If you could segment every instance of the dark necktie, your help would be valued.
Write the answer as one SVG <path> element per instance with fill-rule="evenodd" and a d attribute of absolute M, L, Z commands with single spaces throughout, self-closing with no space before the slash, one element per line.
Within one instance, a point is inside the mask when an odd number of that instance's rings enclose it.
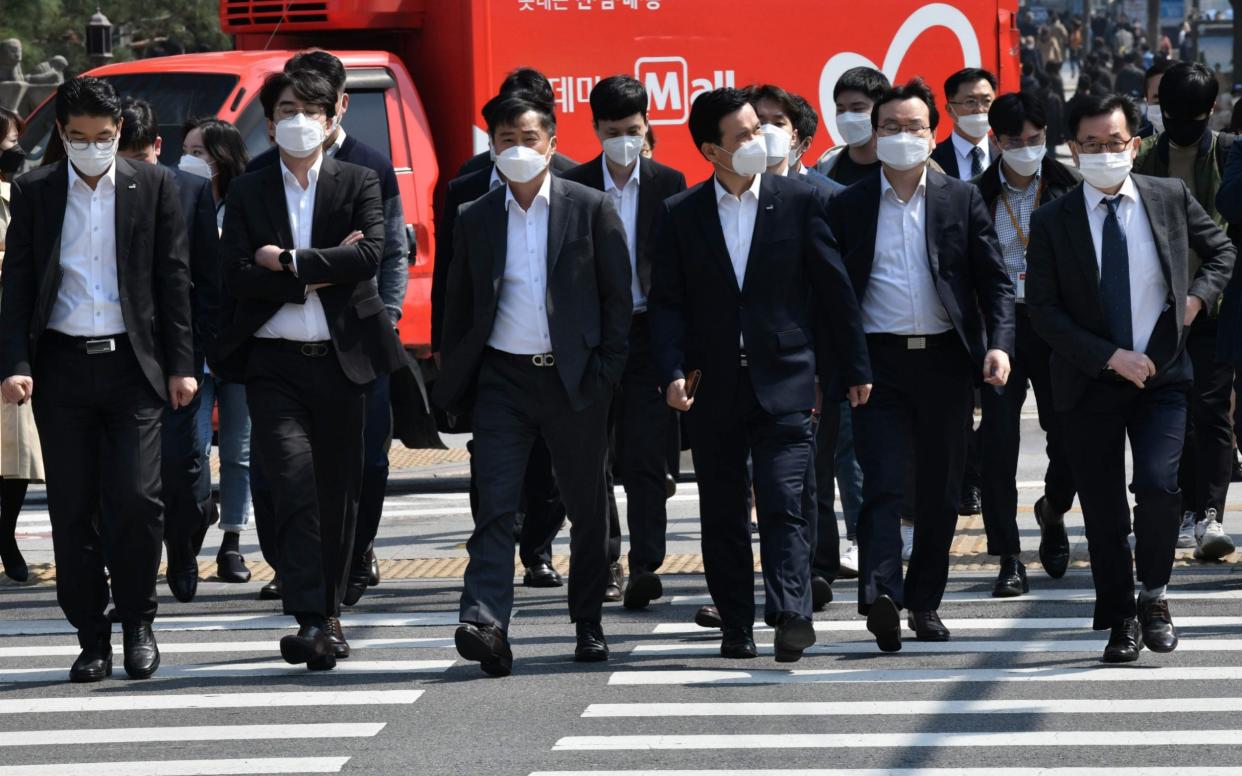
<path fill-rule="evenodd" d="M 978 177 L 983 171 L 982 159 L 983 157 L 983 151 L 979 146 L 974 146 L 971 150 L 972 163 L 971 170 L 971 178 Z"/>
<path fill-rule="evenodd" d="M 1133 337 L 1131 311 L 1129 263 L 1126 236 L 1120 225 L 1117 211 L 1121 197 L 1102 200 L 1109 209 L 1102 230 L 1100 280 L 1100 298 L 1113 343 L 1122 349 L 1133 350 Z"/>

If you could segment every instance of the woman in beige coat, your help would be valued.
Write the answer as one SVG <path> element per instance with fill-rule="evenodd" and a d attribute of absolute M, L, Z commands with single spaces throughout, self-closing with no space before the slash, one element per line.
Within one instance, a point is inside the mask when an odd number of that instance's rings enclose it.
<path fill-rule="evenodd" d="M 29 481 L 42 482 L 44 477 L 41 449 L 30 405 L 0 404 L 0 560 L 3 564 L 5 576 L 22 583 L 29 578 L 28 568 L 18 548 L 15 537 L 17 519 L 23 505 Z M 10 181 L 23 169 L 25 158 L 16 141 L 25 127 L 19 116 L 0 107 L 0 285 L 4 281 L 2 272 L 6 230 L 10 217 Z"/>

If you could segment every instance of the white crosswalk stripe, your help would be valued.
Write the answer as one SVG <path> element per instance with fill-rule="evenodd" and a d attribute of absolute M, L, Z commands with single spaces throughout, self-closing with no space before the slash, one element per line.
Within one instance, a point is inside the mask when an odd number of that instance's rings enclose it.
<path fill-rule="evenodd" d="M 264 662 L 175 665 L 163 665 L 150 681 L 177 679 L 206 675 L 215 678 L 289 676 L 319 679 L 339 674 L 402 674 L 439 673 L 451 667 L 455 661 L 445 660 L 339 661 L 333 671 L 309 671 L 303 666 L 290 665 L 278 660 Z M 11 668 L 0 670 L 0 683 L 64 681 L 68 673 L 65 668 Z"/>
<path fill-rule="evenodd" d="M 974 592 L 952 592 L 944 594 L 942 601 L 948 603 L 1027 604 L 1034 602 L 1079 602 L 1092 603 L 1095 599 L 1094 589 L 1054 589 L 1034 590 L 1017 597 L 995 598 L 986 593 Z M 1242 600 L 1242 589 L 1211 590 L 1170 590 L 1167 595 L 1168 600 Z M 834 584 L 834 599 L 830 604 L 857 606 L 856 587 Z M 668 602 L 674 606 L 703 606 L 713 603 L 708 595 L 689 595 L 671 597 Z M 762 595 L 757 595 L 757 602 L 762 606 Z"/>
<path fill-rule="evenodd" d="M 185 631 L 224 631 L 296 629 L 297 623 L 289 616 L 263 614 L 265 615 L 215 615 L 158 617 L 153 624 L 155 632 Z M 407 614 L 364 613 L 343 615 L 341 621 L 344 628 L 367 627 L 415 627 L 457 625 L 459 618 L 458 612 L 444 612 Z M 0 636 L 74 634 L 76 630 L 65 620 L 12 620 L 0 622 Z M 120 632 L 120 626 L 116 625 L 113 632 Z"/>
<path fill-rule="evenodd" d="M 302 774 L 339 773 L 348 761 L 349 757 L 297 757 L 293 758 L 265 758 L 100 762 L 63 763 L 32 765 L 0 766 L 0 776 L 265 776 L 269 774 Z"/>
<path fill-rule="evenodd" d="M 748 671 L 708 670 L 637 670 L 614 673 L 608 682 L 613 685 L 750 685 L 893 682 L 900 683 L 1076 682 L 1219 681 L 1242 681 L 1242 667 L 1126 666 L 1075 667 L 1030 667 L 939 669 L 760 669 Z"/>
<path fill-rule="evenodd" d="M 411 704 L 424 694 L 422 690 L 389 690 L 337 691 L 325 690 L 316 692 L 256 692 L 201 694 L 92 696 L 68 698 L 35 698 L 0 700 L 0 714 L 60 713 L 149 710 L 222 709 L 243 709 L 295 707 L 373 706 Z"/>
<path fill-rule="evenodd" d="M 554 771 L 534 771 L 528 776 L 1242 776 L 1242 767 L 1222 767 L 1153 767 L 1121 768 L 1099 767 L 1037 768 L 904 768 L 882 769 L 771 769 L 670 770 L 656 769 L 630 770 Z"/>
<path fill-rule="evenodd" d="M 272 653 L 274 647 L 272 641 L 172 642 L 161 640 L 158 645 L 162 654 L 199 654 L 247 652 Z M 351 639 L 350 644 L 355 649 L 436 649 L 453 648 L 453 638 L 410 638 L 406 639 Z M 38 645 L 15 647 L 0 647 L 0 658 L 25 657 L 78 656 L 81 647 L 71 644 L 55 645 Z"/>
<path fill-rule="evenodd" d="M 1061 630 L 1090 631 L 1092 626 L 1091 618 L 1067 618 L 1061 617 L 1047 618 L 1029 617 L 959 619 L 945 616 L 943 622 L 950 631 L 986 630 Z M 1242 628 L 1242 616 L 1201 616 L 1179 617 L 1174 618 L 1178 629 L 1207 627 L 1218 628 L 1223 627 Z M 866 622 L 862 619 L 846 620 L 816 620 L 813 628 L 818 632 L 866 632 Z M 661 623 L 652 632 L 661 635 L 686 634 L 718 634 L 718 630 L 703 627 L 690 623 Z M 756 621 L 753 628 L 758 632 L 773 630 L 761 621 Z"/>
<path fill-rule="evenodd" d="M 731 749 L 894 748 L 916 747 L 927 748 L 986 747 L 1137 746 L 1210 745 L 1222 740 L 1231 741 L 1242 739 L 1242 730 L 1209 730 L 1110 731 L 940 732 L 857 734 L 768 734 L 589 736 L 561 738 L 554 746 L 554 751 L 690 749 L 727 750 Z"/>
<path fill-rule="evenodd" d="M 276 740 L 373 737 L 383 729 L 384 723 L 338 723 L 329 724 L 221 725 L 182 727 L 177 726 L 132 728 L 0 731 L 0 747 L 57 746 L 88 744 L 209 741 Z"/>
<path fill-rule="evenodd" d="M 1025 641 L 1003 640 L 987 640 L 932 642 L 905 641 L 901 652 L 917 654 L 1054 653 L 1101 653 L 1108 640 L 1076 639 L 1072 640 L 1037 640 Z M 669 644 L 638 644 L 630 651 L 641 655 L 719 656 L 719 643 L 713 642 L 685 642 Z M 817 643 L 804 652 L 804 656 L 835 654 L 876 654 L 875 640 L 863 641 L 838 641 Z M 1182 637 L 1178 647 L 1178 652 L 1229 652 L 1242 651 L 1242 639 L 1222 639 Z M 761 655 L 771 655 L 775 651 L 772 643 L 759 643 L 757 647 Z"/>
<path fill-rule="evenodd" d="M 658 703 L 591 704 L 583 714 L 584 718 L 664 717 L 753 717 L 776 716 L 869 716 L 1029 714 L 1104 714 L 1221 713 L 1242 711 L 1242 698 L 1150 698 L 1100 699 L 1057 699 L 904 701 L 810 702 Z"/>

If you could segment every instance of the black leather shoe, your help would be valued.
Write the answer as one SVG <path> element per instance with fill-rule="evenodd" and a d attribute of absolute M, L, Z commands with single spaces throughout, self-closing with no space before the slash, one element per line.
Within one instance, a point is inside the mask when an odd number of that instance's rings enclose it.
<path fill-rule="evenodd" d="M 780 662 L 797 662 L 802 656 L 803 651 L 815 643 L 816 639 L 812 621 L 802 615 L 786 613 L 776 628 L 774 644 L 775 648 L 775 661 Z"/>
<path fill-rule="evenodd" d="M 827 579 L 821 576 L 812 576 L 811 581 L 812 603 L 814 611 L 822 611 L 833 599 L 833 593 L 831 585 Z"/>
<path fill-rule="evenodd" d="M 5 576 L 16 582 L 26 582 L 29 578 L 29 568 L 20 551 L 15 539 L 11 535 L 0 540 L 0 561 L 3 565 Z"/>
<path fill-rule="evenodd" d="M 169 570 L 166 575 L 168 586 L 173 595 L 179 602 L 186 603 L 192 602 L 196 595 L 198 582 L 198 575 L 197 570 L 189 571 L 173 571 Z"/>
<path fill-rule="evenodd" d="M 1046 573 L 1055 580 L 1063 577 L 1068 567 L 1070 553 L 1068 537 L 1064 523 L 1064 515 L 1055 513 L 1048 506 L 1046 497 L 1041 496 L 1034 505 L 1034 513 L 1041 532 L 1039 556 Z"/>
<path fill-rule="evenodd" d="M 723 622 L 721 616 L 717 607 L 710 605 L 699 607 L 695 615 L 694 621 L 696 625 L 706 628 L 721 629 Z"/>
<path fill-rule="evenodd" d="M 671 474 L 666 473 L 665 477 L 666 495 L 666 499 L 670 499 L 676 495 L 678 485 L 675 477 Z"/>
<path fill-rule="evenodd" d="M 992 593 L 993 597 L 1001 598 L 1016 597 L 1029 592 L 1029 586 L 1025 568 L 1017 555 L 1003 555 L 1000 560 L 1000 570 Z"/>
<path fill-rule="evenodd" d="M 639 572 L 629 578 L 625 588 L 623 604 L 626 609 L 641 609 L 646 607 L 650 602 L 659 598 L 663 595 L 661 578 L 654 572 Z"/>
<path fill-rule="evenodd" d="M 351 648 L 344 635 L 339 618 L 335 617 L 328 617 L 326 621 L 325 631 L 332 646 L 333 657 L 338 660 L 350 658 L 351 653 Z"/>
<path fill-rule="evenodd" d="M 730 659 L 752 659 L 758 656 L 757 648 L 750 632 L 739 630 L 727 629 L 723 635 L 720 651 L 722 657 Z"/>
<path fill-rule="evenodd" d="M 368 578 L 368 586 L 379 586 L 381 579 L 380 570 L 377 558 L 372 547 L 367 551 L 368 561 L 367 566 L 369 571 Z"/>
<path fill-rule="evenodd" d="M 1121 663 L 1137 661 L 1142 647 L 1140 635 L 1140 625 L 1137 618 L 1129 618 L 1114 625 L 1111 630 L 1110 636 L 1102 657 L 1102 662 L 1109 663 Z"/>
<path fill-rule="evenodd" d="M 455 644 L 458 652 L 464 659 L 480 663 L 484 673 L 497 677 L 510 676 L 512 669 L 513 656 L 506 637 L 496 626 L 462 623 L 455 632 Z"/>
<path fill-rule="evenodd" d="M 605 590 L 604 601 L 609 602 L 617 602 L 622 600 L 625 581 L 625 575 L 620 563 L 612 563 L 609 567 L 609 580 Z"/>
<path fill-rule="evenodd" d="M 251 572 L 245 564 L 245 560 L 241 553 L 236 551 L 224 551 L 217 555 L 217 577 L 220 581 L 228 583 L 245 583 L 251 580 Z"/>
<path fill-rule="evenodd" d="M 545 588 L 559 587 L 563 585 L 563 580 L 560 574 L 548 563 L 540 562 L 526 569 L 523 580 L 523 585 L 528 587 Z"/>
<path fill-rule="evenodd" d="M 576 626 L 577 640 L 574 657 L 575 662 L 595 662 L 606 661 L 609 656 L 609 650 L 600 621 L 577 621 Z"/>
<path fill-rule="evenodd" d="M 292 665 L 306 664 L 309 670 L 329 670 L 335 667 L 334 647 L 327 630 L 316 625 L 302 625 L 296 635 L 287 635 L 280 639 L 280 650 L 283 660 Z"/>
<path fill-rule="evenodd" d="M 356 605 L 369 586 L 369 566 L 365 555 L 355 556 L 351 566 L 342 600 L 343 605 L 350 606 Z"/>
<path fill-rule="evenodd" d="M 275 576 L 270 582 L 261 588 L 259 595 L 259 600 L 279 600 L 282 598 L 281 583 L 279 577 Z"/>
<path fill-rule="evenodd" d="M 965 490 L 960 500 L 959 511 L 959 516 L 969 516 L 978 515 L 982 513 L 981 498 L 981 493 L 978 487 L 971 486 Z"/>
<path fill-rule="evenodd" d="M 1171 652 L 1177 647 L 1179 640 L 1171 619 L 1167 599 L 1161 598 L 1145 602 L 1141 596 L 1138 603 L 1138 619 L 1141 625 L 1143 644 L 1154 652 L 1161 653 Z"/>
<path fill-rule="evenodd" d="M 112 648 L 106 637 L 82 649 L 81 653 L 72 665 L 69 674 L 69 681 L 73 683 L 91 683 L 101 681 L 112 674 Z"/>
<path fill-rule="evenodd" d="M 123 625 L 124 669 L 132 679 L 147 679 L 155 673 L 160 664 L 160 654 L 150 623 L 140 623 L 132 625 Z"/>
<path fill-rule="evenodd" d="M 891 597 L 886 595 L 880 595 L 871 605 L 867 618 L 867 629 L 875 636 L 877 645 L 882 652 L 896 652 L 901 650 L 902 643 L 901 639 L 900 616 L 897 606 Z"/>
<path fill-rule="evenodd" d="M 924 612 L 910 612 L 907 623 L 909 628 L 915 632 L 917 641 L 930 642 L 945 642 L 950 640 L 950 632 L 940 619 L 936 610 Z"/>

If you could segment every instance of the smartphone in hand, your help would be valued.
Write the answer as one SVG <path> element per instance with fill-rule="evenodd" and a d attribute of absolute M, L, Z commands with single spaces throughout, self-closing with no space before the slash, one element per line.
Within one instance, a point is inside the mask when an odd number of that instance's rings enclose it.
<path fill-rule="evenodd" d="M 688 399 L 693 399 L 701 381 L 702 375 L 701 370 L 695 369 L 690 372 L 686 379 L 686 394 Z"/>

